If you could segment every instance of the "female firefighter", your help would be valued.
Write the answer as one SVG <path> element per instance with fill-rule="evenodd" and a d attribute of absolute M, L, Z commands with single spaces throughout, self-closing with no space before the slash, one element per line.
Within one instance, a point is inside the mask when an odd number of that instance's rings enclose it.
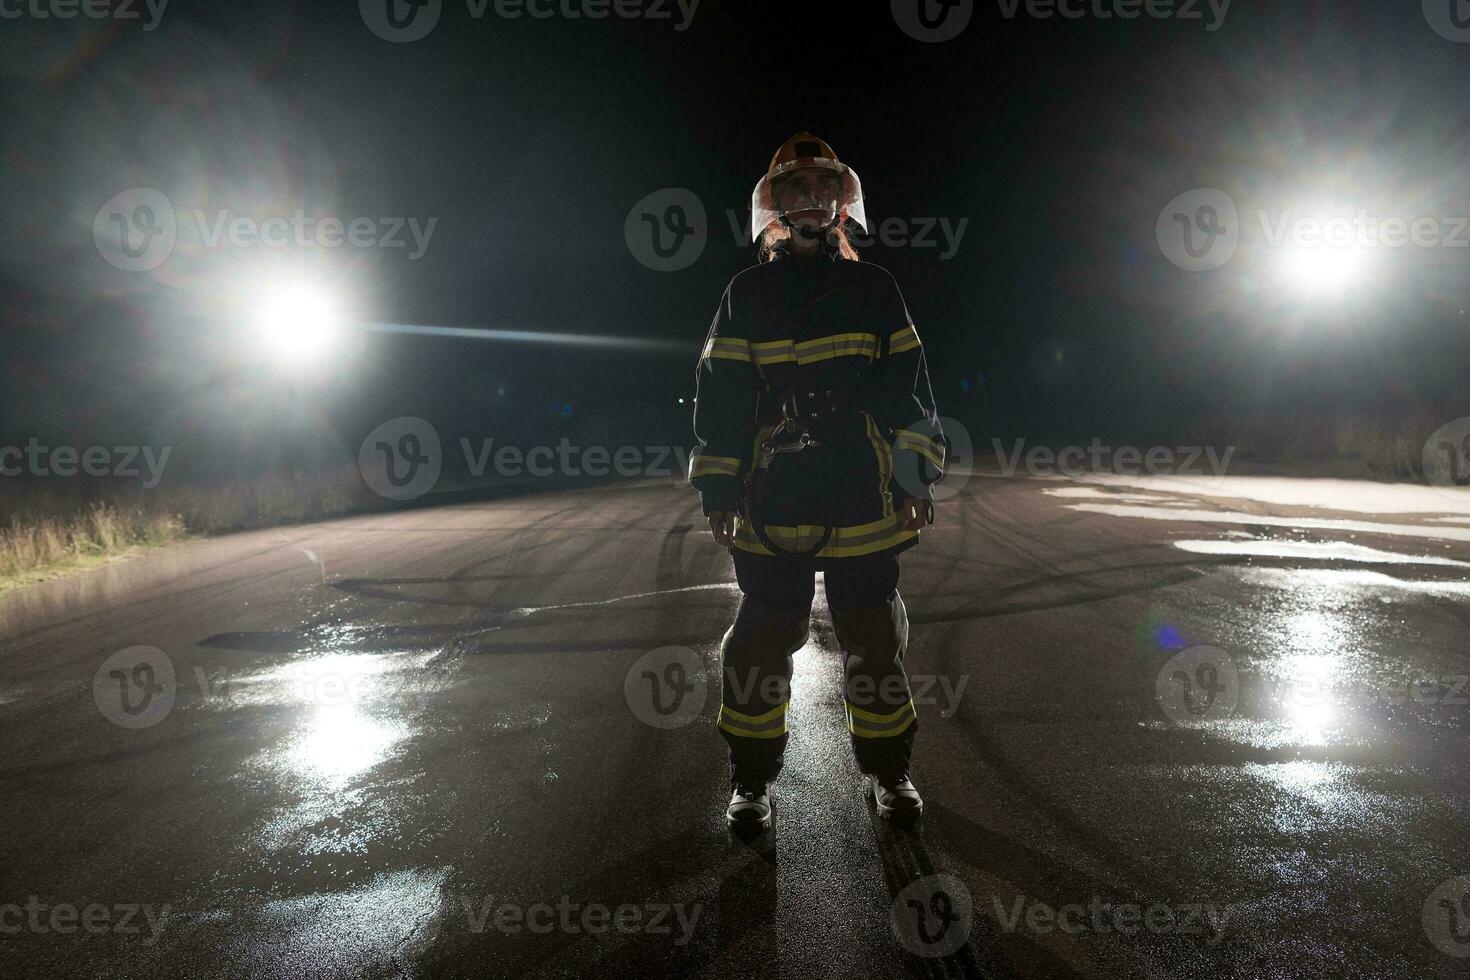
<path fill-rule="evenodd" d="M 894 278 L 882 268 L 858 260 L 847 229 L 867 230 L 859 178 L 818 138 L 801 132 L 779 148 L 753 196 L 753 231 L 762 261 L 728 283 L 699 362 L 690 477 L 716 542 L 730 549 L 742 598 L 734 621 L 722 640 L 723 694 L 718 727 L 729 747 L 733 793 L 726 814 L 732 830 L 757 832 L 771 824 L 769 787 L 782 768 L 793 654 L 807 642 L 816 571 L 822 571 L 834 631 L 843 652 L 846 710 L 853 752 L 880 815 L 913 820 L 923 804 L 908 775 L 918 722 L 903 665 L 909 627 L 898 589 L 900 552 L 915 544 L 934 514 L 929 486 L 943 475 L 944 449 L 920 341 Z"/>

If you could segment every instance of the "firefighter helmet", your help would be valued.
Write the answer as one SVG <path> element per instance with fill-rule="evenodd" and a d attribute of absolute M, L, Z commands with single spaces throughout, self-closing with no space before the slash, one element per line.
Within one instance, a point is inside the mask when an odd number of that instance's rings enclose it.
<path fill-rule="evenodd" d="M 767 173 L 756 186 L 752 201 L 752 222 L 753 240 L 758 241 L 767 230 L 791 214 L 804 211 L 824 211 L 831 214 L 834 224 L 841 216 L 856 225 L 861 233 L 866 233 L 866 219 L 860 180 L 853 170 L 840 162 L 829 144 L 806 132 L 799 132 L 784 143 L 773 156 Z"/>

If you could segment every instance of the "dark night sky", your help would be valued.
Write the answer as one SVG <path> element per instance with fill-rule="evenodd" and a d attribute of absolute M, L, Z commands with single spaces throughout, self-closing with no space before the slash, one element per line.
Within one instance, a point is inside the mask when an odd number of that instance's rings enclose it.
<path fill-rule="evenodd" d="M 1465 318 L 1468 249 L 1394 253 L 1373 292 L 1336 306 L 1285 305 L 1248 265 L 1188 274 L 1165 261 L 1154 238 L 1155 219 L 1171 197 L 1199 186 L 1221 186 L 1247 208 L 1300 206 L 1311 182 L 1433 216 L 1470 213 L 1470 46 L 1439 38 L 1414 4 L 1236 1 L 1218 32 L 1199 22 L 1004 19 L 997 3 L 978 3 L 969 29 L 947 44 L 920 44 L 898 29 L 886 3 L 703 1 L 685 32 L 669 20 L 474 20 L 452 1 L 427 39 L 390 45 L 368 32 L 352 3 L 210 4 L 173 0 L 156 32 L 132 26 L 87 38 L 88 24 L 20 21 L 4 25 L 0 146 L 4 156 L 4 443 L 38 432 L 77 438 L 179 421 L 222 444 L 294 424 L 331 430 L 346 446 L 378 420 L 417 412 L 456 432 L 544 435 L 565 429 L 612 439 L 685 441 L 694 359 L 725 282 L 754 258 L 728 229 L 727 208 L 747 221 L 750 190 L 777 144 L 803 127 L 827 139 L 863 178 L 870 217 L 969 219 L 958 249 L 872 247 L 864 255 L 895 272 L 926 342 L 941 408 L 986 437 L 1183 436 L 1203 418 L 1383 411 L 1461 398 L 1470 357 Z M 113 193 L 149 185 L 187 202 L 440 219 L 427 254 L 411 263 L 402 251 L 359 256 L 334 272 L 366 321 L 654 337 L 684 344 L 678 353 L 610 353 L 536 344 L 374 336 L 351 369 L 317 389 L 286 391 L 263 370 L 233 368 L 218 338 L 235 312 L 217 298 L 232 257 L 176 255 L 158 276 L 119 273 L 101 261 L 90 236 L 91 217 Z M 663 187 L 688 187 L 709 210 L 709 247 L 689 269 L 661 274 L 638 264 L 624 241 L 624 221 L 636 201 Z"/>

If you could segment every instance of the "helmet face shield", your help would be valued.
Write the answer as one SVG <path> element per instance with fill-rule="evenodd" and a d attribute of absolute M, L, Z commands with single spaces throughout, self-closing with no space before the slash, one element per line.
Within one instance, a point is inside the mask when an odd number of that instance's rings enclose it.
<path fill-rule="evenodd" d="M 847 166 L 836 161 L 822 158 L 801 158 L 780 166 L 761 180 L 756 187 L 752 201 L 752 222 L 753 240 L 758 241 L 763 233 L 783 217 L 803 212 L 823 212 L 843 216 L 866 234 L 866 219 L 860 182 L 856 174 Z"/>

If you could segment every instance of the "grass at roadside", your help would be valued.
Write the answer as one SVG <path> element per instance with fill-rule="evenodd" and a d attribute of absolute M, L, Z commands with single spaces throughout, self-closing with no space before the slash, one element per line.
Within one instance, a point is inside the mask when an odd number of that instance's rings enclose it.
<path fill-rule="evenodd" d="M 291 473 L 224 485 L 196 485 L 121 493 L 95 489 L 43 493 L 34 487 L 8 493 L 0 503 L 0 593 L 132 556 L 152 548 L 190 537 L 314 520 L 356 511 L 371 505 L 372 499 L 354 468 L 324 473 Z"/>

